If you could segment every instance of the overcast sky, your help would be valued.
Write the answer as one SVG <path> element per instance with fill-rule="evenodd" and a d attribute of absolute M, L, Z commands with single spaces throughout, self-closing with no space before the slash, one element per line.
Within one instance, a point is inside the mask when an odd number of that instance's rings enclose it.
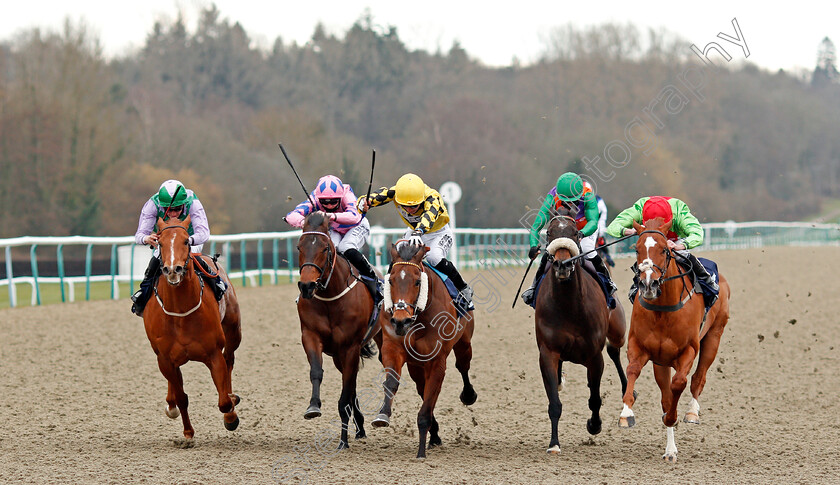
<path fill-rule="evenodd" d="M 737 2 L 714 0 L 679 2 L 654 1 L 650 2 L 607 1 L 598 2 L 521 0 L 510 2 L 463 1 L 337 0 L 322 1 L 312 0 L 215 0 L 223 18 L 240 22 L 259 47 L 269 48 L 279 35 L 287 45 L 293 41 L 303 44 L 310 38 L 318 21 L 323 23 L 329 33 L 341 36 L 369 8 L 376 25 L 396 26 L 400 39 L 411 49 L 447 52 L 455 39 L 472 56 L 491 66 L 509 65 L 515 56 L 524 64 L 537 59 L 552 28 L 571 23 L 581 28 L 609 22 L 632 23 L 641 28 L 666 28 L 702 48 L 721 32 L 735 36 L 731 20 L 736 17 L 750 52 L 749 61 L 768 69 L 814 68 L 819 43 L 826 36 L 840 43 L 840 4 L 807 0 L 774 5 L 764 1 Z M 66 18 L 85 21 L 89 29 L 99 37 L 107 55 L 119 55 L 141 46 L 156 20 L 174 19 L 179 9 L 185 12 L 188 28 L 194 30 L 198 9 L 211 3 L 205 0 L 14 0 L 3 0 L 0 16 L 0 39 L 8 40 L 21 30 L 33 27 L 58 30 Z M 739 60 L 744 56 L 735 45 L 724 43 L 734 59 Z"/>

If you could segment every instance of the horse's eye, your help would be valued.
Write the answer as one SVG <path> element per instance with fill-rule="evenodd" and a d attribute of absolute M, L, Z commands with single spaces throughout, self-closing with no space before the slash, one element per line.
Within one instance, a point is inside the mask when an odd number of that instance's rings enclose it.
<path fill-rule="evenodd" d="M 420 285 L 421 287 L 421 280 L 416 280 L 415 282 L 415 286 L 419 287 Z"/>

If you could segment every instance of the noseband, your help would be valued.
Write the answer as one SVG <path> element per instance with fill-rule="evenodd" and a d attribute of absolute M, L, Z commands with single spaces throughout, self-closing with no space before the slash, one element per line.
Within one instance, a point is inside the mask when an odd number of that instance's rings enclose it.
<path fill-rule="evenodd" d="M 158 293 L 157 286 L 157 281 L 153 287 L 154 293 L 162 311 L 167 315 L 177 317 L 185 317 L 197 311 L 202 304 L 203 300 L 203 294 L 204 284 L 203 279 L 199 277 L 200 290 L 198 298 L 198 302 L 195 307 L 186 312 L 171 312 L 166 309 Z M 170 225 L 161 229 L 158 234 L 160 234 L 169 229 L 181 229 L 186 231 L 189 233 L 188 229 L 179 225 Z M 188 253 L 187 263 L 184 266 L 185 274 L 189 274 L 189 265 L 193 258 L 192 254 Z M 189 239 L 187 239 L 187 244 L 189 247 Z M 200 264 L 195 266 L 200 268 Z"/>
<path fill-rule="evenodd" d="M 336 258 L 333 250 L 328 251 L 327 262 L 324 268 L 312 262 L 304 262 L 300 267 L 300 271 L 307 266 L 311 266 L 317 269 L 320 275 L 316 282 L 316 288 L 322 291 L 326 290 L 334 271 Z M 317 231 L 306 231 L 301 234 L 301 237 L 305 235 L 318 235 L 323 236 L 329 239 L 330 235 Z M 325 284 L 321 282 L 326 270 L 326 266 L 330 267 Z"/>
<path fill-rule="evenodd" d="M 576 228 L 576 221 L 574 217 L 567 215 L 557 215 L 552 218 L 547 225 L 550 226 L 552 221 L 557 220 L 563 223 L 562 219 L 565 219 L 571 222 L 572 226 Z M 549 264 L 553 264 L 555 261 L 554 254 L 548 250 L 548 246 L 546 249 Z M 577 265 L 575 264 L 571 264 L 571 271 L 574 272 Z M 579 241 L 574 241 L 576 240 L 569 238 L 565 239 L 569 239 L 579 246 Z M 564 236 L 560 236 L 554 240 L 558 239 Z M 574 258 L 574 253 L 572 253 L 572 254 Z"/>

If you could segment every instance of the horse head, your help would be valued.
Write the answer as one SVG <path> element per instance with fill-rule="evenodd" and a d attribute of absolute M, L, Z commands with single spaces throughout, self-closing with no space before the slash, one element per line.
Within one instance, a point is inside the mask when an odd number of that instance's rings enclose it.
<path fill-rule="evenodd" d="M 634 270 L 638 279 L 638 288 L 641 296 L 647 300 L 657 299 L 662 293 L 662 285 L 666 278 L 667 271 L 673 257 L 672 252 L 667 244 L 667 234 L 671 227 L 672 221 L 665 222 L 661 217 L 646 221 L 641 225 L 634 221 L 633 226 L 639 236 L 636 245 L 637 262 Z"/>
<path fill-rule="evenodd" d="M 301 296 L 306 299 L 312 298 L 316 290 L 322 290 L 326 289 L 333 271 L 336 259 L 335 250 L 329 232 L 330 221 L 325 212 L 316 211 L 309 214 L 304 221 L 303 232 L 299 239 L 297 247 L 299 255 L 300 280 L 298 284 Z"/>
<path fill-rule="evenodd" d="M 580 236 L 572 213 L 563 211 L 549 221 L 547 232 L 547 239 L 549 242 L 547 250 L 555 277 L 560 281 L 567 281 L 571 278 L 576 266 L 576 262 L 564 262 L 570 258 L 579 255 L 580 251 L 579 248 Z"/>
<path fill-rule="evenodd" d="M 188 228 L 192 219 L 188 216 L 182 221 L 175 217 L 166 219 L 158 218 L 157 223 L 159 230 L 157 234 L 160 251 L 161 271 L 169 285 L 178 285 L 185 277 L 189 260 L 190 249 Z"/>
<path fill-rule="evenodd" d="M 422 265 L 423 258 L 430 248 L 426 246 L 415 246 L 407 244 L 396 245 L 392 244 L 390 251 L 392 264 L 390 273 L 387 275 L 388 281 L 385 287 L 385 310 L 391 313 L 390 321 L 394 325 L 395 333 L 400 336 L 405 336 L 410 326 L 416 321 L 419 314 L 425 309 L 429 296 L 428 276 Z"/>

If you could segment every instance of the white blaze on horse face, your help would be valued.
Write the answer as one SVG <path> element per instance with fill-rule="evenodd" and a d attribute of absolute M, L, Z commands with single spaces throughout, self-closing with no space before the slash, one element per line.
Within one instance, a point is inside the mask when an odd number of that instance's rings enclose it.
<path fill-rule="evenodd" d="M 170 267 L 174 267 L 174 261 L 175 255 L 174 253 L 176 233 L 177 232 L 173 231 L 172 234 L 170 245 Z"/>
<path fill-rule="evenodd" d="M 650 279 L 652 274 L 653 261 L 652 263 L 649 252 L 651 248 L 656 246 L 656 242 L 652 236 L 648 236 L 646 239 L 644 244 L 647 252 L 647 257 L 642 263 L 638 269 L 645 271 L 646 278 L 646 282 L 650 283 Z"/>
<path fill-rule="evenodd" d="M 406 274 L 404 270 L 401 270 L 400 273 L 400 278 L 404 280 L 406 276 Z"/>

